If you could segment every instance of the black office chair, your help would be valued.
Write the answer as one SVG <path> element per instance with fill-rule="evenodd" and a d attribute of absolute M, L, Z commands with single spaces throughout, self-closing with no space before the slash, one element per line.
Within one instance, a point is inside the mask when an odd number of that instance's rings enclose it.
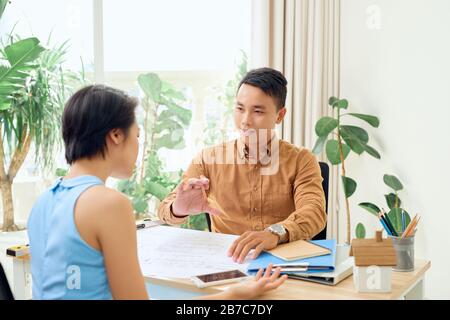
<path fill-rule="evenodd" d="M 328 211 L 328 202 L 329 182 L 329 167 L 327 163 L 323 162 L 319 162 L 321 173 L 322 179 L 323 177 L 322 186 L 325 197 L 325 212 L 327 215 Z M 325 225 L 325 228 L 319 233 L 315 236 L 314 236 L 312 240 L 321 240 L 326 239 L 326 233 L 327 225 Z"/>
<path fill-rule="evenodd" d="M 329 167 L 327 163 L 323 162 L 319 162 L 321 173 L 321 175 L 323 179 L 322 183 L 322 187 L 324 191 L 325 197 L 325 211 L 327 214 L 328 210 L 328 202 L 329 180 Z M 327 227 L 325 226 L 326 227 L 311 240 L 319 240 L 326 239 L 326 231 Z M 209 214 L 205 213 L 205 217 L 207 222 L 209 231 L 211 231 L 211 219 Z"/>
<path fill-rule="evenodd" d="M 14 297 L 8 282 L 6 275 L 2 266 L 0 262 L 0 300 L 14 300 Z"/>

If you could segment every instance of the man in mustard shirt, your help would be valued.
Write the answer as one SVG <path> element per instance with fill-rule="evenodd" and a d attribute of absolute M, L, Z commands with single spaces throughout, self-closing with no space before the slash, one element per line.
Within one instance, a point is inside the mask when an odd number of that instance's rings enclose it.
<path fill-rule="evenodd" d="M 282 243 L 303 239 L 310 239 L 320 232 L 326 224 L 325 201 L 319 164 L 313 154 L 303 147 L 297 147 L 276 137 L 274 127 L 281 124 L 287 111 L 285 107 L 287 81 L 280 72 L 270 68 L 260 68 L 248 72 L 238 86 L 234 115 L 235 126 L 240 133 L 239 139 L 223 143 L 217 146 L 204 149 L 194 158 L 178 187 L 163 200 L 158 209 L 158 217 L 168 224 L 180 224 L 185 222 L 189 216 L 207 212 L 211 215 L 212 231 L 223 233 L 241 235 L 229 248 L 228 255 L 241 264 L 253 248 L 252 258 L 256 258 L 262 250 L 271 249 Z"/>

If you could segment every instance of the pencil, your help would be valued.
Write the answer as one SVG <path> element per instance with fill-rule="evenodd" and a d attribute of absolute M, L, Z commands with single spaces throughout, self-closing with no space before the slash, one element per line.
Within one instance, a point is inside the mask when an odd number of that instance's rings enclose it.
<path fill-rule="evenodd" d="M 398 235 L 388 216 L 385 212 L 383 208 L 382 210 L 382 218 L 383 218 L 390 229 L 393 236 L 398 237 Z"/>
<path fill-rule="evenodd" d="M 405 231 L 403 232 L 402 237 L 403 238 L 408 237 L 410 234 L 412 229 L 413 231 L 415 227 L 420 219 L 417 214 L 416 214 L 413 219 L 409 224 Z"/>
<path fill-rule="evenodd" d="M 417 215 L 415 215 L 408 225 L 405 231 L 403 232 L 401 237 L 403 238 L 406 237 L 407 234 L 411 228 L 413 223 L 416 219 Z"/>
<path fill-rule="evenodd" d="M 402 222 L 402 234 L 405 231 L 406 227 L 406 216 L 404 211 L 403 209 L 401 214 Z"/>
<path fill-rule="evenodd" d="M 380 221 L 380 222 L 384 228 L 386 230 L 387 234 L 392 236 L 392 234 L 390 230 L 384 221 L 381 216 L 381 212 L 379 212 L 378 217 Z"/>
<path fill-rule="evenodd" d="M 414 235 L 415 231 L 417 225 L 420 220 L 420 218 L 419 216 L 417 220 L 416 220 L 414 224 L 409 231 L 406 236 L 406 237 L 410 237 L 410 236 Z"/>

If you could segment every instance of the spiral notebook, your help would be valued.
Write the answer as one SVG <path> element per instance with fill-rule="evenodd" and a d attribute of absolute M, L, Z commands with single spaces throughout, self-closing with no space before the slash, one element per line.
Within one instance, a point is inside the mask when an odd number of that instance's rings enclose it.
<path fill-rule="evenodd" d="M 270 264 L 282 267 L 281 274 L 294 274 L 299 272 L 306 273 L 331 272 L 335 270 L 336 242 L 333 238 L 329 240 L 318 240 L 312 241 L 312 243 L 330 251 L 328 254 L 305 258 L 296 259 L 287 261 L 268 252 L 263 252 L 255 259 L 250 262 L 247 271 L 251 274 L 256 273 L 260 268 L 265 269 Z"/>
<path fill-rule="evenodd" d="M 280 245 L 273 249 L 266 251 L 269 253 L 277 257 L 286 261 L 293 261 L 295 260 L 309 258 L 326 255 L 331 253 L 331 250 L 323 246 L 321 246 L 313 242 L 304 240 L 298 240 L 292 242 Z"/>

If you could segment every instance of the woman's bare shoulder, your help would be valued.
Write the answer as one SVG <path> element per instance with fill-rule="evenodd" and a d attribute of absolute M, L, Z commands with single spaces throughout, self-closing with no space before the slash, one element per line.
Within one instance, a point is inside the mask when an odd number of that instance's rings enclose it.
<path fill-rule="evenodd" d="M 126 195 L 116 190 L 107 187 L 102 185 L 97 185 L 99 186 L 94 186 L 88 189 L 82 194 L 78 200 L 77 207 L 81 208 L 86 209 L 96 216 L 100 218 L 104 215 L 110 215 L 115 213 L 119 214 L 123 213 L 126 214 L 130 214 L 130 210 L 132 213 L 132 206 L 131 202 Z"/>

